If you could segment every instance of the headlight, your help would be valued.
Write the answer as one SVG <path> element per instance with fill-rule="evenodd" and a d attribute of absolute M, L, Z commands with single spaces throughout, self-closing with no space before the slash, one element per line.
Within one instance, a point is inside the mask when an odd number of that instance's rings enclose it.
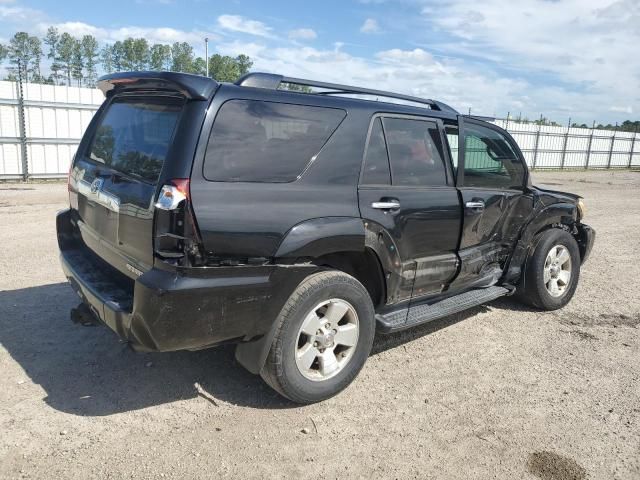
<path fill-rule="evenodd" d="M 586 207 L 583 198 L 579 198 L 577 204 L 578 216 L 578 220 L 580 220 L 580 221 L 585 217 L 586 213 Z"/>

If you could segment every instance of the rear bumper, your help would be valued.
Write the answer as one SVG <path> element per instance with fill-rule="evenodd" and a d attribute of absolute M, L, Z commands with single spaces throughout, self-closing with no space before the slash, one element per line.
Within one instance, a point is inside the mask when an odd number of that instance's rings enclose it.
<path fill-rule="evenodd" d="M 578 231 L 577 239 L 580 251 L 582 264 L 584 264 L 590 255 L 593 245 L 595 241 L 596 233 L 594 229 L 588 225 L 579 223 L 577 227 Z"/>
<path fill-rule="evenodd" d="M 173 271 L 153 268 L 132 281 L 98 257 L 85 245 L 68 241 L 68 233 L 60 235 L 60 217 L 58 236 L 61 249 L 61 264 L 69 283 L 94 315 L 138 351 L 158 351 L 195 350 L 228 342 L 251 341 L 267 333 L 289 295 L 302 279 L 311 272 L 310 266 L 280 266 L 274 265 L 198 268 Z"/>

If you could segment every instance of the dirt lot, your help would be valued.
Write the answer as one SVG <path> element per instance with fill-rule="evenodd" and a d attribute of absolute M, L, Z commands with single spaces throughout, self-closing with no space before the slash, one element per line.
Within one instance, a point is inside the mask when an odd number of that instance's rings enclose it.
<path fill-rule="evenodd" d="M 358 379 L 346 392 L 324 403 L 302 408 L 283 401 L 256 378 L 234 363 L 232 348 L 168 354 L 134 354 L 107 329 L 73 326 L 68 312 L 78 299 L 64 280 L 58 263 L 53 214 L 66 205 L 65 184 L 3 184 L 0 192 L 0 478 L 218 478 L 297 477 L 574 479 L 640 479 L 640 213 L 640 172 L 535 173 L 537 182 L 582 194 L 588 200 L 588 222 L 596 228 L 599 237 L 572 304 L 552 314 L 532 311 L 506 299 L 412 331 L 377 339 L 374 352 Z"/>

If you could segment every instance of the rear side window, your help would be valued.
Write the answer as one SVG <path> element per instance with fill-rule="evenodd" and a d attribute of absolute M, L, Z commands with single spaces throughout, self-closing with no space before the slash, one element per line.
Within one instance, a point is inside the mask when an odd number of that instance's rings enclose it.
<path fill-rule="evenodd" d="M 391 182 L 390 171 L 386 146 L 382 126 L 381 119 L 377 117 L 374 121 L 365 154 L 364 162 L 364 166 L 361 183 L 367 185 L 389 185 Z"/>
<path fill-rule="evenodd" d="M 393 185 L 410 186 L 427 186 L 446 185 L 446 176 L 443 155 L 442 140 L 436 122 L 399 118 L 384 118 L 383 125 L 389 153 Z"/>
<path fill-rule="evenodd" d="M 264 182 L 289 182 L 298 178 L 312 159 L 321 149 L 346 115 L 343 110 L 311 106 L 305 106 L 253 100 L 232 100 L 223 104 L 216 117 L 207 147 L 203 172 L 205 179 L 213 181 Z"/>
<path fill-rule="evenodd" d="M 155 183 L 159 176 L 169 148 L 182 107 L 182 99 L 167 97 L 149 98 L 133 97 L 114 100 L 108 107 L 97 128 L 88 155 L 89 159 L 122 173 Z"/>

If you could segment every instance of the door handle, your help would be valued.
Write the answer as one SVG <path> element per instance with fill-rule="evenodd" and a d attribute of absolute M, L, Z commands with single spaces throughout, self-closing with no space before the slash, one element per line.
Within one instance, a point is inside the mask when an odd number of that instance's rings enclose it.
<path fill-rule="evenodd" d="M 481 201 L 472 201 L 466 202 L 465 207 L 470 210 L 477 211 L 479 212 L 484 211 L 485 205 L 484 201 L 479 200 Z"/>
<path fill-rule="evenodd" d="M 386 210 L 391 210 L 398 209 L 400 208 L 400 204 L 398 201 L 394 200 L 389 200 L 385 201 L 373 202 L 370 206 L 375 209 Z"/>

